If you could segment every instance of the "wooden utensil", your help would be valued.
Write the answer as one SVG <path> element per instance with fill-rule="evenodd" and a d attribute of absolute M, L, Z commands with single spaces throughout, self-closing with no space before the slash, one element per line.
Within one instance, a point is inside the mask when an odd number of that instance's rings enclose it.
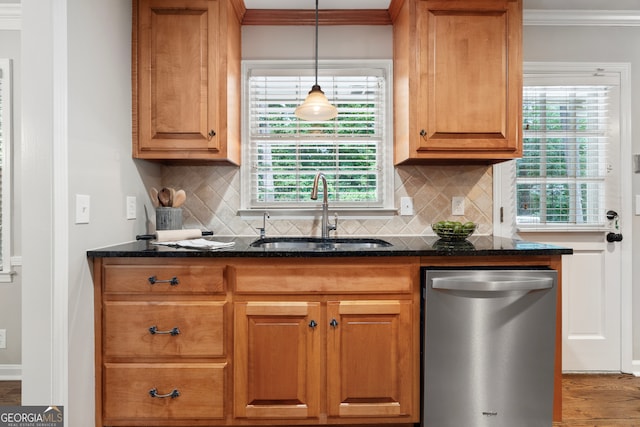
<path fill-rule="evenodd" d="M 176 191 L 173 200 L 173 207 L 180 207 L 186 200 L 186 192 L 182 189 Z"/>
<path fill-rule="evenodd" d="M 158 191 L 156 188 L 152 187 L 149 191 L 149 193 L 151 200 L 152 205 L 156 208 L 159 207 L 160 204 L 158 196 Z"/>
<path fill-rule="evenodd" d="M 171 189 L 166 187 L 163 187 L 158 194 L 158 199 L 160 203 L 161 206 L 166 207 L 172 207 L 173 201 L 172 196 Z"/>

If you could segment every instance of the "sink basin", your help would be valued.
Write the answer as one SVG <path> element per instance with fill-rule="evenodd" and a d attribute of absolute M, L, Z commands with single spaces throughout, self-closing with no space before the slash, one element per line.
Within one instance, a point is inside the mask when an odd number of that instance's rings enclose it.
<path fill-rule="evenodd" d="M 310 237 L 273 237 L 259 239 L 250 244 L 253 247 L 257 247 L 267 249 L 294 250 L 354 250 L 389 247 L 393 245 L 381 239 L 365 238 L 342 238 L 326 239 Z"/>

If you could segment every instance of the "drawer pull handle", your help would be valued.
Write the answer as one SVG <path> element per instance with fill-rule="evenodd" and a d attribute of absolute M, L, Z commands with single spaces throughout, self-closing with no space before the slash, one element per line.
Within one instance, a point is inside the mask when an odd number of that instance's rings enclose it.
<path fill-rule="evenodd" d="M 173 389 L 170 393 L 164 394 L 159 394 L 156 388 L 152 388 L 154 389 L 149 390 L 149 395 L 153 398 L 176 398 L 180 396 L 180 392 L 176 389 Z"/>
<path fill-rule="evenodd" d="M 151 335 L 160 334 L 167 334 L 173 336 L 180 334 L 179 328 L 175 327 L 170 330 L 166 331 L 159 331 L 156 325 L 153 326 L 149 327 L 149 331 Z"/>
<path fill-rule="evenodd" d="M 168 283 L 172 286 L 175 286 L 179 284 L 179 281 L 177 277 L 174 277 L 170 279 L 166 280 L 158 280 L 156 276 L 152 276 L 148 278 L 149 284 L 153 285 L 157 283 Z"/>

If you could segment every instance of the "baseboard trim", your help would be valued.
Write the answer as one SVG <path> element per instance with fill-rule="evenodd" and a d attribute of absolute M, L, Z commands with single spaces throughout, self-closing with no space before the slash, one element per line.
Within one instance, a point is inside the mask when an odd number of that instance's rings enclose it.
<path fill-rule="evenodd" d="M 22 366 L 19 364 L 0 364 L 0 381 L 13 381 L 22 379 Z"/>

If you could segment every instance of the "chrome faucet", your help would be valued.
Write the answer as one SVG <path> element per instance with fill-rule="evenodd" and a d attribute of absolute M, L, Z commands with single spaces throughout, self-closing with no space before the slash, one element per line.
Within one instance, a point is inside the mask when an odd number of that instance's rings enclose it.
<path fill-rule="evenodd" d="M 270 218 L 270 216 L 268 212 L 264 212 L 263 215 L 263 226 L 260 228 L 256 228 L 259 230 L 260 234 L 260 238 L 263 239 L 266 237 L 266 219 L 269 218 Z"/>
<path fill-rule="evenodd" d="M 328 218 L 328 195 L 327 182 L 325 177 L 323 173 L 319 172 L 315 177 L 313 184 L 312 192 L 310 198 L 313 200 L 317 200 L 318 192 L 318 187 L 320 179 L 322 180 L 323 188 L 322 218 L 322 226 L 321 230 L 323 239 L 327 239 L 329 236 L 329 231 L 333 230 L 337 230 L 338 217 L 335 213 L 335 220 L 334 224 L 330 224 Z"/>

